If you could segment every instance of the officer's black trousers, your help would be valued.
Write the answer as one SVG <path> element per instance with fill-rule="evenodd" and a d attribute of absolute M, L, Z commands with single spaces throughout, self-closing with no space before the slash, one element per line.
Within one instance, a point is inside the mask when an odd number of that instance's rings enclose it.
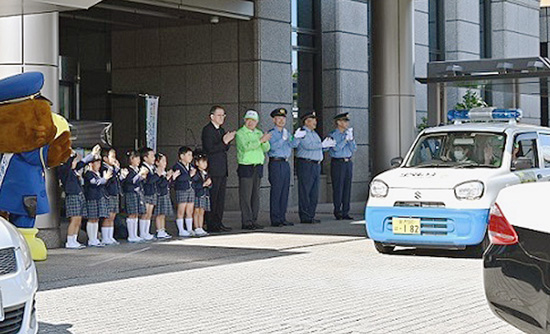
<path fill-rule="evenodd" d="M 299 214 L 301 222 L 310 222 L 314 219 L 319 195 L 319 184 L 321 167 L 320 164 L 299 159 L 298 158 L 297 165 L 298 186 L 299 204 Z"/>
<path fill-rule="evenodd" d="M 353 165 L 351 161 L 346 162 L 342 160 L 332 159 L 331 162 L 331 174 L 333 195 L 334 213 L 335 217 L 340 217 L 349 215 L 351 190 Z"/>
<path fill-rule="evenodd" d="M 212 186 L 210 190 L 211 207 L 211 211 L 206 213 L 206 220 L 208 229 L 216 231 L 221 227 L 224 213 L 225 198 L 227 178 L 225 175 L 221 177 L 211 177 L 212 182 Z"/>
<path fill-rule="evenodd" d="M 286 222 L 286 214 L 288 203 L 290 180 L 290 167 L 288 161 L 270 161 L 268 167 L 269 174 L 268 178 L 271 185 L 270 192 L 270 216 L 271 224 L 278 224 Z"/>

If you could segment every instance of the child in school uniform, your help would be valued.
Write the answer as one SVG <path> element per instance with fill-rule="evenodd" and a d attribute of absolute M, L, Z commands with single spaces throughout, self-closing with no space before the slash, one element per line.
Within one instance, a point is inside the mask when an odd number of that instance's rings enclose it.
<path fill-rule="evenodd" d="M 101 163 L 101 158 L 99 155 L 95 155 L 93 159 L 89 164 L 89 170 L 84 175 L 84 190 L 87 206 L 87 214 L 88 220 L 86 228 L 88 236 L 88 246 L 97 247 L 102 247 L 105 245 L 98 240 L 99 221 L 102 218 L 106 218 L 109 216 L 107 208 L 107 203 L 105 195 L 105 183 L 114 175 L 109 170 L 102 174 L 100 173 Z"/>
<path fill-rule="evenodd" d="M 193 230 L 193 216 L 195 196 L 194 190 L 192 184 L 192 180 L 197 171 L 192 165 L 193 157 L 193 152 L 190 147 L 183 146 L 178 149 L 178 162 L 171 168 L 175 172 L 179 172 L 179 174 L 174 180 L 174 186 L 176 194 L 177 210 L 176 221 L 180 237 L 188 237 L 192 236 Z M 184 225 L 184 218 L 185 220 L 185 228 Z"/>
<path fill-rule="evenodd" d="M 113 176 L 105 183 L 105 190 L 107 209 L 109 216 L 103 220 L 101 229 L 102 243 L 106 245 L 118 245 L 119 243 L 114 237 L 114 221 L 116 216 L 119 212 L 119 197 L 121 189 L 120 180 L 120 170 L 121 172 L 120 164 L 116 157 L 116 150 L 113 148 L 104 148 L 101 150 L 102 164 L 100 172 L 103 173 L 110 170 Z"/>
<path fill-rule="evenodd" d="M 140 237 L 147 241 L 153 240 L 154 236 L 150 232 L 151 221 L 154 209 L 157 204 L 157 182 L 159 181 L 159 177 L 156 172 L 155 161 L 155 153 L 153 149 L 145 147 L 141 151 L 142 168 L 143 166 L 149 171 L 146 177 L 143 181 L 143 189 L 146 212 L 140 216 L 139 225 Z"/>
<path fill-rule="evenodd" d="M 157 231 L 156 235 L 157 239 L 168 239 L 172 238 L 165 230 L 166 215 L 173 215 L 173 205 L 170 196 L 169 188 L 173 179 L 178 177 L 180 172 L 178 171 L 174 172 L 173 170 L 166 171 L 167 161 L 166 156 L 161 153 L 157 153 L 156 158 L 156 169 L 159 176 L 159 180 L 157 183 L 157 194 L 158 192 L 157 204 L 155 210 L 156 220 L 155 220 Z"/>
<path fill-rule="evenodd" d="M 95 146 L 90 154 L 83 158 L 74 152 L 67 162 L 58 167 L 57 171 L 65 193 L 65 197 L 66 217 L 70 219 L 69 225 L 67 231 L 67 239 L 65 247 L 69 249 L 80 249 L 85 248 L 85 245 L 78 243 L 77 238 L 83 218 L 87 217 L 87 205 L 82 186 L 84 182 L 82 176 L 85 167 L 99 151 L 99 146 Z"/>
<path fill-rule="evenodd" d="M 198 171 L 196 176 L 193 180 L 193 186 L 195 193 L 194 211 L 195 231 L 194 230 L 195 235 L 201 237 L 209 234 L 203 229 L 204 223 L 204 216 L 205 212 L 209 212 L 211 208 L 210 199 L 210 189 L 212 185 L 212 182 L 207 171 L 208 165 L 208 160 L 206 154 L 198 153 L 195 158 Z"/>
<path fill-rule="evenodd" d="M 149 170 L 146 167 L 140 168 L 141 161 L 139 153 L 136 151 L 131 151 L 127 153 L 129 166 L 127 169 L 123 169 L 123 173 L 126 174 L 122 180 L 122 190 L 124 194 L 126 212 L 128 215 L 127 221 L 128 236 L 128 242 L 133 243 L 144 241 L 138 235 L 138 216 L 144 214 L 146 211 L 143 195 L 142 181 L 144 180 Z"/>

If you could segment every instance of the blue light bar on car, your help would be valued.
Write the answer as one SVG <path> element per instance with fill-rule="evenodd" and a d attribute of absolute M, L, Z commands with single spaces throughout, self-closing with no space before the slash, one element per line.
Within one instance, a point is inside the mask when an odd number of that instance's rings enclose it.
<path fill-rule="evenodd" d="M 521 109 L 499 109 L 492 107 L 485 107 L 481 108 L 475 108 L 468 110 L 450 110 L 447 116 L 449 121 L 453 122 L 472 121 L 516 121 L 521 118 L 523 113 Z"/>

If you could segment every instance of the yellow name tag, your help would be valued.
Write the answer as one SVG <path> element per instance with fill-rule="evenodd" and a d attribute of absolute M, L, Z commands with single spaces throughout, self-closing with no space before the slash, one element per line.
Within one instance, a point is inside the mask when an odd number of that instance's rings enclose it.
<path fill-rule="evenodd" d="M 421 220 L 416 218 L 404 218 L 394 217 L 392 220 L 393 234 L 421 234 Z"/>

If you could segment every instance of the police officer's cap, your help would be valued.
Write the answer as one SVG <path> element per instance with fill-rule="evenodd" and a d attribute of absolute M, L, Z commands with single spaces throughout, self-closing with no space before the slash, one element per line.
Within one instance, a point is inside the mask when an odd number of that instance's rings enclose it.
<path fill-rule="evenodd" d="M 276 108 L 278 109 L 274 109 L 270 114 L 271 117 L 273 118 L 279 116 L 287 117 L 287 110 L 284 108 Z"/>
<path fill-rule="evenodd" d="M 317 118 L 316 113 L 315 111 L 311 111 L 306 113 L 301 116 L 301 120 L 304 121 L 310 118 Z"/>
<path fill-rule="evenodd" d="M 12 76 L 1 80 L 0 81 L 0 104 L 20 102 L 27 99 L 38 98 L 47 99 L 41 96 L 40 93 L 44 83 L 44 77 L 42 73 L 38 72 L 28 72 Z"/>
<path fill-rule="evenodd" d="M 349 115 L 349 113 L 347 112 L 339 114 L 335 116 L 334 115 L 334 119 L 335 121 L 342 120 L 348 121 L 350 120 Z"/>

